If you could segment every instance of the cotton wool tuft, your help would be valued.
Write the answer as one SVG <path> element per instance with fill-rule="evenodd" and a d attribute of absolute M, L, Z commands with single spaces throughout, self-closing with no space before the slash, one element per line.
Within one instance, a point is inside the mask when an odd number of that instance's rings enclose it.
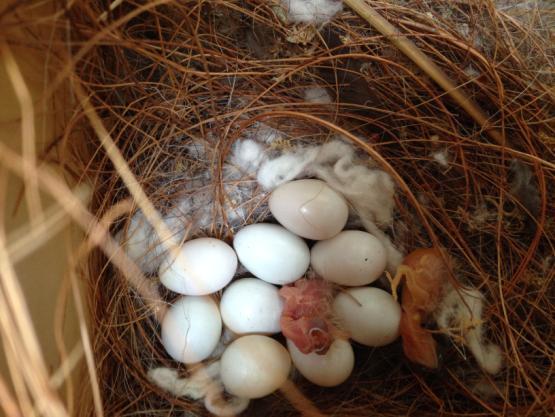
<path fill-rule="evenodd" d="M 138 209 L 131 218 L 126 228 L 122 229 L 116 234 L 115 238 L 124 249 L 127 255 L 144 273 L 149 275 L 157 272 L 165 253 L 165 248 L 151 224 L 150 224 L 142 212 Z M 176 216 L 169 216 L 164 218 L 167 227 L 170 231 L 175 239 L 180 240 L 186 227 L 186 220 Z"/>
<path fill-rule="evenodd" d="M 287 152 L 276 158 L 266 161 L 261 165 L 256 178 L 261 186 L 266 190 L 270 191 L 282 184 L 290 181 L 300 176 L 315 159 L 319 150 L 315 147 L 308 147 L 304 148 L 300 147 L 290 152 Z"/>
<path fill-rule="evenodd" d="M 472 289 L 468 290 L 464 289 L 458 290 L 453 287 L 451 287 L 436 312 L 436 321 L 440 329 L 446 332 L 452 337 L 462 336 L 465 344 L 473 354 L 479 366 L 487 372 L 493 375 L 498 373 L 502 368 L 503 362 L 501 349 L 497 345 L 489 343 L 484 340 L 484 332 L 482 319 L 484 299 L 483 295 L 476 289 Z"/>
<path fill-rule="evenodd" d="M 304 97 L 305 101 L 309 103 L 320 104 L 331 104 L 332 102 L 330 95 L 326 89 L 321 87 L 311 87 L 306 89 L 304 93 Z"/>
<path fill-rule="evenodd" d="M 319 24 L 330 21 L 336 14 L 342 10 L 343 4 L 341 0 L 281 0 L 282 5 L 287 9 L 288 14 L 288 18 L 291 22 Z"/>
<path fill-rule="evenodd" d="M 220 372 L 220 361 L 215 361 L 209 365 L 204 366 L 192 373 L 189 378 L 184 378 L 180 377 L 177 371 L 173 369 L 164 367 L 153 368 L 148 371 L 148 378 L 159 387 L 177 397 L 186 397 L 195 400 L 204 399 L 205 408 L 214 415 L 220 417 L 229 417 L 239 415 L 248 407 L 250 400 L 229 395 L 224 399 L 224 389 L 221 381 Z"/>
<path fill-rule="evenodd" d="M 214 174 L 209 167 L 184 184 L 183 194 L 172 203 L 173 207 L 163 219 L 177 240 L 211 231 L 212 226 L 227 224 L 234 230 L 254 221 L 263 221 L 268 208 L 262 203 L 268 193 L 281 184 L 292 180 L 310 177 L 321 179 L 344 196 L 350 203 L 350 212 L 357 226 L 361 226 L 380 240 L 386 248 L 388 263 L 387 269 L 393 274 L 402 260 L 402 255 L 382 229 L 391 224 L 394 205 L 394 183 L 388 174 L 379 169 L 371 168 L 357 156 L 354 147 L 341 138 L 319 145 L 297 145 L 278 152 L 272 144 L 278 138 L 283 137 L 282 133 L 261 123 L 247 130 L 242 138 L 233 145 L 229 159 L 222 164 L 220 175 L 222 182 L 220 188 L 212 178 Z M 127 250 L 129 255 L 145 273 L 151 274 L 157 271 L 165 251 L 154 230 L 139 211 L 130 223 L 128 237 Z M 202 143 L 190 143 L 189 148 L 196 158 L 207 163 L 213 159 Z"/>
<path fill-rule="evenodd" d="M 441 166 L 445 168 L 449 168 L 449 153 L 447 149 L 443 149 L 431 153 L 430 156 Z"/>
<path fill-rule="evenodd" d="M 247 172 L 250 172 L 258 168 L 264 158 L 264 150 L 263 145 L 251 139 L 247 139 L 245 140 L 236 142 L 232 153 L 231 162 L 233 164 L 239 168 Z"/>

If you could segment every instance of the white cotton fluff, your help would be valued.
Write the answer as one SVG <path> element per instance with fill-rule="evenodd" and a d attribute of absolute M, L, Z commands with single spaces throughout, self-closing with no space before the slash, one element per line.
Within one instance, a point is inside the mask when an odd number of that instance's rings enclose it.
<path fill-rule="evenodd" d="M 224 397 L 223 392 L 216 390 L 207 392 L 205 397 L 204 404 L 207 411 L 216 416 L 221 417 L 235 417 L 242 413 L 248 406 L 250 402 L 249 399 L 232 396 Z"/>
<path fill-rule="evenodd" d="M 196 159 L 204 160 L 208 156 L 207 153 L 207 149 L 204 143 L 199 141 L 195 141 L 188 143 L 185 147 L 185 148 L 190 156 Z"/>
<path fill-rule="evenodd" d="M 283 133 L 278 130 L 271 127 L 265 124 L 257 122 L 253 126 L 250 133 L 248 131 L 247 135 L 252 139 L 261 143 L 271 144 L 278 139 L 283 136 Z"/>
<path fill-rule="evenodd" d="M 317 24 L 324 23 L 332 19 L 336 14 L 342 10 L 343 6 L 342 1 L 338 0 L 281 0 L 282 5 L 287 9 L 288 15 L 288 19 L 292 22 L 308 23 Z"/>
<path fill-rule="evenodd" d="M 482 369 L 491 374 L 497 374 L 502 368 L 503 362 L 501 349 L 496 345 L 484 341 L 482 316 L 484 299 L 483 295 L 476 289 L 464 290 L 466 289 L 458 290 L 452 287 L 447 293 L 441 304 L 437 310 L 435 318 L 439 328 L 453 337 L 462 336 L 464 343 L 473 354 L 478 364 Z"/>
<path fill-rule="evenodd" d="M 223 188 L 224 211 L 226 216 L 227 223 L 234 229 L 244 226 L 251 216 L 255 216 L 259 214 L 257 210 L 251 211 L 256 207 L 260 208 L 264 197 L 264 193 L 260 193 L 259 187 L 254 175 L 258 166 L 266 157 L 260 153 L 261 158 L 255 163 L 251 162 L 245 165 L 246 170 L 239 168 L 232 164 L 224 163 L 222 176 L 224 181 Z"/>
<path fill-rule="evenodd" d="M 319 151 L 318 147 L 309 147 L 305 148 L 300 148 L 291 152 L 285 153 L 279 157 L 269 160 L 262 163 L 258 172 L 257 179 L 260 185 L 265 189 L 269 191 L 284 183 L 292 180 L 300 176 L 305 173 L 308 166 L 313 163 Z"/>
<path fill-rule="evenodd" d="M 279 132 L 263 124 L 259 124 L 255 128 L 247 130 L 244 140 L 237 141 L 233 146 L 229 160 L 222 165 L 221 174 L 214 174 L 221 177 L 221 187 L 217 186 L 211 169 L 207 169 L 184 183 L 183 195 L 174 201 L 174 206 L 168 217 L 174 219 L 188 219 L 189 234 L 195 234 L 199 232 L 210 232 L 213 226 L 228 225 L 233 229 L 240 228 L 245 224 L 250 213 L 246 210 L 247 204 L 256 205 L 254 200 L 261 200 L 264 196 L 256 192 L 258 186 L 254 177 L 259 165 L 266 159 L 265 153 L 267 144 L 276 139 Z M 194 158 L 207 163 L 213 159 L 208 150 L 202 143 L 194 142 L 187 145 L 187 150 Z"/>
<path fill-rule="evenodd" d="M 177 370 L 164 367 L 159 367 L 148 370 L 148 379 L 159 387 L 177 397 L 184 396 L 194 400 L 200 399 L 204 397 L 207 381 L 201 379 L 187 378 L 180 378 Z"/>
<path fill-rule="evenodd" d="M 449 168 L 449 153 L 447 149 L 444 149 L 433 152 L 430 155 L 439 165 L 445 168 Z"/>
<path fill-rule="evenodd" d="M 322 146 L 314 164 L 309 167 L 309 171 L 343 194 L 353 205 L 359 216 L 384 226 L 391 224 L 394 205 L 394 183 L 388 173 L 378 169 L 371 169 L 364 165 L 357 158 L 353 147 L 341 140 L 336 140 L 327 143 Z"/>
<path fill-rule="evenodd" d="M 222 166 L 220 175 L 222 182 L 221 188 L 216 186 L 217 182 L 213 180 L 213 175 L 208 169 L 201 175 L 188 181 L 187 188 L 191 190 L 176 203 L 181 208 L 181 214 L 191 219 L 192 231 L 208 231 L 214 225 L 219 226 L 225 224 L 234 229 L 242 228 L 250 219 L 257 220 L 263 211 L 262 201 L 265 197 L 256 180 L 256 173 L 260 165 L 268 159 L 267 154 L 273 142 L 283 137 L 283 133 L 263 123 L 257 122 L 243 133 L 242 138 L 234 143 L 229 157 Z M 201 143 L 193 143 L 188 145 L 189 152 L 199 160 L 210 161 L 214 159 L 209 150 Z"/>
<path fill-rule="evenodd" d="M 212 187 L 199 190 L 184 196 L 175 202 L 176 206 L 172 212 L 172 216 L 186 218 L 190 220 L 191 227 L 190 234 L 193 234 L 199 231 L 207 232 L 213 225 L 220 225 L 224 224 L 224 214 L 225 216 L 225 222 L 233 228 L 243 225 L 246 219 L 247 214 L 242 202 L 240 186 L 236 184 L 231 185 L 224 182 L 223 187 L 224 191 L 223 202 L 224 200 L 223 208 L 215 204 L 216 198 L 216 189 Z"/>
<path fill-rule="evenodd" d="M 164 256 L 165 248 L 151 224 L 147 220 L 142 211 L 138 210 L 131 218 L 126 228 L 119 231 L 115 237 L 125 251 L 128 257 L 146 274 L 153 274 L 157 272 Z M 186 225 L 185 219 L 178 217 L 171 216 L 163 218 L 167 227 L 170 231 L 175 239 L 180 240 Z"/>
<path fill-rule="evenodd" d="M 195 372 L 188 378 L 181 378 L 176 370 L 164 367 L 153 368 L 148 371 L 148 378 L 159 387 L 177 397 L 186 397 L 195 400 L 199 400 L 204 398 L 204 404 L 206 409 L 215 416 L 222 417 L 236 416 L 243 412 L 249 405 L 249 400 L 232 396 L 224 397 L 223 393 L 224 389 L 220 376 L 220 362 L 216 361 L 207 366 L 203 366 Z"/>
<path fill-rule="evenodd" d="M 320 104 L 331 104 L 332 102 L 331 97 L 326 89 L 321 87 L 311 87 L 306 89 L 304 93 L 304 97 L 305 101 L 309 103 Z"/>
<path fill-rule="evenodd" d="M 394 182 L 388 174 L 378 169 L 371 169 L 358 160 L 353 147 L 342 140 L 335 140 L 319 146 L 298 147 L 276 158 L 264 161 L 260 167 L 257 178 L 262 187 L 269 191 L 284 183 L 300 177 L 316 177 L 326 182 L 334 189 L 345 196 L 352 206 L 354 212 L 359 218 L 366 230 L 376 236 L 385 246 L 388 256 L 388 270 L 393 274 L 402 260 L 402 254 L 395 248 L 390 239 L 378 226 L 384 227 L 391 223 L 394 206 Z"/>
<path fill-rule="evenodd" d="M 272 142 L 284 136 L 282 132 L 259 122 L 245 132 L 242 138 L 233 145 L 229 159 L 223 164 L 219 175 L 222 181 L 220 188 L 213 179 L 211 170 L 207 169 L 185 184 L 184 194 L 174 202 L 174 206 L 165 220 L 181 240 L 200 231 L 210 232 L 212 227 L 226 224 L 235 230 L 249 223 L 264 221 L 268 207 L 263 203 L 267 193 L 283 183 L 299 178 L 314 177 L 325 181 L 334 189 L 345 196 L 351 205 L 351 213 L 366 230 L 378 238 L 385 246 L 388 256 L 388 270 L 393 273 L 402 260 L 402 256 L 385 232 L 380 229 L 391 224 L 394 205 L 394 183 L 388 174 L 378 169 L 371 169 L 356 155 L 354 147 L 342 140 L 334 140 L 322 145 L 314 146 L 298 145 L 281 152 L 281 155 L 270 159 L 268 155 L 277 152 Z M 156 238 L 142 247 L 154 249 L 146 257 L 134 256 L 136 260 L 155 272 L 160 264 L 151 258 L 160 258 L 164 248 L 158 246 Z M 196 158 L 205 162 L 213 160 L 203 145 L 190 144 L 189 148 Z M 147 253 L 141 249 L 141 255 Z"/>
<path fill-rule="evenodd" d="M 248 138 L 247 140 L 239 141 L 235 143 L 230 162 L 239 168 L 246 172 L 252 172 L 256 170 L 264 159 L 264 148 L 262 144 Z M 227 178 L 225 174 L 223 178 Z"/>

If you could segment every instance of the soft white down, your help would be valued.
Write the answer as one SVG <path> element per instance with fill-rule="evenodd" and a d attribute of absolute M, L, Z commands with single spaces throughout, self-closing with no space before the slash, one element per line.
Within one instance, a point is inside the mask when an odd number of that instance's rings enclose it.
<path fill-rule="evenodd" d="M 143 273 L 151 275 L 157 272 L 160 265 L 164 258 L 165 249 L 156 232 L 142 212 L 139 210 L 134 213 L 126 227 L 119 231 L 115 237 L 125 251 L 127 256 L 141 269 Z M 164 219 L 166 226 L 170 231 L 176 240 L 180 240 L 184 230 L 186 221 L 182 218 L 170 217 Z"/>
<path fill-rule="evenodd" d="M 436 321 L 440 330 L 444 331 L 454 338 L 460 338 L 461 334 L 465 344 L 473 354 L 479 366 L 487 372 L 491 374 L 496 374 L 503 368 L 503 361 L 502 352 L 499 346 L 487 342 L 484 337 L 483 318 L 483 314 L 484 296 L 476 289 L 458 289 L 451 287 L 436 312 Z"/>
<path fill-rule="evenodd" d="M 153 368 L 148 371 L 148 376 L 151 381 L 159 387 L 177 397 L 186 397 L 195 400 L 201 400 L 204 396 L 204 404 L 206 409 L 212 414 L 218 417 L 226 417 L 237 416 L 248 407 L 250 400 L 227 395 L 223 395 L 224 388 L 220 376 L 220 361 L 215 361 L 206 366 L 201 367 L 186 378 L 180 376 L 177 370 L 164 367 Z"/>
<path fill-rule="evenodd" d="M 306 89 L 304 93 L 304 97 L 305 101 L 309 103 L 320 104 L 331 104 L 332 100 L 328 92 L 325 88 L 319 87 L 311 87 Z"/>
<path fill-rule="evenodd" d="M 288 12 L 288 17 L 290 21 L 294 22 L 311 23 L 315 24 L 327 22 L 333 18 L 337 13 L 341 11 L 343 6 L 342 1 L 338 0 L 281 0 L 281 2 Z"/>

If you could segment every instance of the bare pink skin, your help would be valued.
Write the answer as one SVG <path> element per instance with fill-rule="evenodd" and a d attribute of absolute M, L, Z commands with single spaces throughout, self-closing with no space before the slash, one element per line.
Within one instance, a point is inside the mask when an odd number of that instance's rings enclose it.
<path fill-rule="evenodd" d="M 281 296 L 285 301 L 280 323 L 283 335 L 294 343 L 301 352 L 306 354 L 314 352 L 320 354 L 325 354 L 335 338 L 345 336 L 333 323 L 331 303 L 333 294 L 330 283 L 320 279 L 300 279 L 291 285 L 282 287 L 279 292 Z"/>

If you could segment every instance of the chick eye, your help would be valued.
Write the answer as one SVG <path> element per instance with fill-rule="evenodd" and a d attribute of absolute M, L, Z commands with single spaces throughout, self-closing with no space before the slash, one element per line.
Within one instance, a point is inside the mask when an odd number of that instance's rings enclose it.
<path fill-rule="evenodd" d="M 326 352 L 329 348 L 331 342 L 328 331 L 327 330 L 327 325 L 325 329 L 317 327 L 311 328 L 308 332 L 308 334 L 311 339 L 313 343 L 315 353 L 322 354 Z"/>

